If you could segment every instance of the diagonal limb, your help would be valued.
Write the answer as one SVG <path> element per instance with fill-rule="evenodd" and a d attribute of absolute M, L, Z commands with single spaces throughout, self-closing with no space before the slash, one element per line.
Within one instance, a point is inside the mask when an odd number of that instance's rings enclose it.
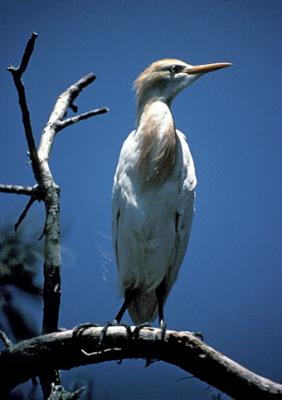
<path fill-rule="evenodd" d="M 18 94 L 18 99 L 22 115 L 22 121 L 24 126 L 24 130 L 28 146 L 30 158 L 34 175 L 38 183 L 40 180 L 41 173 L 40 170 L 40 163 L 37 151 L 32 128 L 31 124 L 30 115 L 27 102 L 24 85 L 22 81 L 22 76 L 25 71 L 27 67 L 34 49 L 35 42 L 38 35 L 33 32 L 27 44 L 20 64 L 18 67 L 10 66 L 7 68 L 9 72 L 11 72 Z"/>
<path fill-rule="evenodd" d="M 36 200 L 37 199 L 33 196 L 31 196 L 29 200 L 24 208 L 24 209 L 20 215 L 14 227 L 15 232 L 17 232 L 18 228 L 22 222 L 25 218 L 27 214 L 29 209 L 30 209 L 32 205 Z"/>

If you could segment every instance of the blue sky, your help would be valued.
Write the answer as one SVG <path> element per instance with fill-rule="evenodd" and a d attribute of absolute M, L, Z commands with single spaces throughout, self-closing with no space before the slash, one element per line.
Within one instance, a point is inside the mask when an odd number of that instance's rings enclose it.
<path fill-rule="evenodd" d="M 26 148 L 15 91 L 11 78 L 4 68 L 9 64 L 17 64 L 30 33 L 35 30 L 39 35 L 30 65 L 24 77 L 35 135 L 37 142 L 57 96 L 67 87 L 89 71 L 97 74 L 97 81 L 83 92 L 77 101 L 80 112 L 107 105 L 111 112 L 69 128 L 58 135 L 52 154 L 51 163 L 53 174 L 62 191 L 61 211 L 63 231 L 62 301 L 60 325 L 68 328 L 85 321 L 104 322 L 112 319 L 121 302 L 117 288 L 117 279 L 111 243 L 111 193 L 112 181 L 121 145 L 127 134 L 135 127 L 135 102 L 132 84 L 137 75 L 151 62 L 164 57 L 175 57 L 192 64 L 225 61 L 233 61 L 234 67 L 204 76 L 175 99 L 173 109 L 177 127 L 187 134 L 194 159 L 198 178 L 196 212 L 189 248 L 177 282 L 169 297 L 165 311 L 168 327 L 174 329 L 202 331 L 207 343 L 251 369 L 277 381 L 281 380 L 282 276 L 282 196 L 281 179 L 282 169 L 281 32 L 282 3 L 278 0 L 148 1 L 27 1 L 3 0 L 0 5 L 0 35 L 1 39 L 0 72 L 0 132 L 1 144 L 0 183 L 34 184 L 26 153 Z M 96 382 L 96 392 L 99 398 L 120 400 L 151 398 L 210 399 L 213 392 L 195 380 L 175 381 L 185 376 L 184 372 L 158 362 L 146 370 L 143 362 L 127 361 L 121 366 L 111 363 L 94 367 L 90 370 Z M 25 198 L 2 194 L 0 198 L 0 223 L 15 219 L 25 203 Z M 43 214 L 41 205 L 36 205 L 24 224 L 40 226 Z"/>

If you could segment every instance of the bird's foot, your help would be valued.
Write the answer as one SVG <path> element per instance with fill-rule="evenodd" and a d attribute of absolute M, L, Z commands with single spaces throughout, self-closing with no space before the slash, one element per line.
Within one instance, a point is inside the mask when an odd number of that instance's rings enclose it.
<path fill-rule="evenodd" d="M 161 343 L 164 341 L 166 330 L 166 325 L 164 321 L 165 320 L 160 320 L 159 326 L 160 330 L 160 339 L 155 338 L 155 344 L 160 341 Z M 154 359 L 148 356 L 147 355 L 145 366 L 146 368 L 155 362 L 158 359 Z M 143 324 L 141 324 L 141 326 L 138 330 L 138 334 L 141 328 L 142 330 L 142 327 L 150 327 L 150 325 L 145 323 Z M 154 344 L 153 345 L 154 347 Z"/>
<path fill-rule="evenodd" d="M 89 328 L 96 327 L 101 327 L 101 325 L 96 324 L 87 322 L 89 323 L 84 323 L 80 324 L 75 327 L 74 326 L 73 333 L 73 337 L 75 340 L 79 339 L 83 332 Z M 90 354 L 83 349 L 80 350 L 85 354 L 88 355 Z"/>
<path fill-rule="evenodd" d="M 137 339 L 140 333 L 141 329 L 145 328 L 146 327 L 151 327 L 151 324 L 149 322 L 146 322 L 136 325 L 133 331 L 133 335 L 132 335 L 134 339 Z"/>
<path fill-rule="evenodd" d="M 76 326 L 73 330 L 73 337 L 76 338 L 77 338 L 82 335 L 83 332 L 87 329 L 93 327 L 101 327 L 101 325 L 87 322 L 88 323 L 83 323 Z"/>
<path fill-rule="evenodd" d="M 132 338 L 132 332 L 130 327 L 131 326 L 125 323 L 119 322 L 115 319 L 112 321 L 110 321 L 106 323 L 103 327 L 100 337 L 99 344 L 99 346 L 103 347 L 106 339 L 107 332 L 109 327 L 114 326 L 121 326 L 125 327 L 128 340 Z"/>

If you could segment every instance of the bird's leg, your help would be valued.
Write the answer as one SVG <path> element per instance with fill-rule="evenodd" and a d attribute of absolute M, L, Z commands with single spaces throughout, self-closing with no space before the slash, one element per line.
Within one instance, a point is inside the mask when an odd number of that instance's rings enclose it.
<path fill-rule="evenodd" d="M 121 320 L 125 312 L 133 299 L 135 295 L 135 290 L 134 290 L 129 289 L 125 291 L 124 301 L 121 307 L 114 318 L 113 321 L 109 321 L 103 328 L 101 334 L 99 342 L 101 346 L 104 342 L 106 337 L 107 331 L 110 326 L 116 326 L 118 325 L 126 327 L 127 335 L 130 339 L 131 337 L 131 330 L 129 325 L 124 323 L 121 323 Z"/>
<path fill-rule="evenodd" d="M 133 291 L 131 291 L 127 290 L 125 293 L 125 298 L 123 303 L 121 307 L 116 315 L 114 319 L 115 322 L 116 320 L 116 324 L 120 324 L 120 322 L 124 314 L 134 297 Z"/>
<path fill-rule="evenodd" d="M 120 323 L 121 319 L 123 316 L 126 310 L 133 299 L 134 297 L 134 291 L 130 290 L 131 291 L 127 290 L 125 294 L 125 299 L 120 309 L 113 320 L 106 323 L 103 327 L 100 337 L 99 344 L 102 345 L 105 339 L 107 331 L 110 326 L 115 326 L 120 325 L 125 327 L 128 335 L 131 335 L 130 327 L 126 324 Z M 93 327 L 100 327 L 102 326 L 97 324 L 91 323 L 82 323 L 75 327 L 73 331 L 73 336 L 76 337 L 80 336 L 83 332 L 85 330 L 88 328 Z"/>
<path fill-rule="evenodd" d="M 164 340 L 164 338 L 166 330 L 166 325 L 164 319 L 164 303 L 165 291 L 166 283 L 165 278 L 156 289 L 156 295 L 158 304 L 159 314 L 159 324 L 161 332 L 161 340 Z"/>

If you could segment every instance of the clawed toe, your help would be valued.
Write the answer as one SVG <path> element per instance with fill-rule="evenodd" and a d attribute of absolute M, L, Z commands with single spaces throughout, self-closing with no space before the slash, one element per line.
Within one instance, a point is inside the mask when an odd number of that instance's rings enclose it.
<path fill-rule="evenodd" d="M 117 320 L 114 319 L 113 321 L 110 321 L 106 323 L 103 327 L 100 335 L 99 344 L 100 347 L 104 347 L 103 346 L 105 342 L 107 331 L 109 327 L 113 326 L 117 326 L 118 324 Z"/>
<path fill-rule="evenodd" d="M 136 325 L 133 331 L 133 338 L 137 339 L 141 330 L 142 329 L 146 327 L 151 327 L 151 324 L 147 323 L 149 322 L 146 322 Z"/>
<path fill-rule="evenodd" d="M 129 325 L 125 323 L 120 323 L 115 319 L 112 321 L 110 321 L 106 323 L 102 330 L 99 341 L 99 346 L 103 347 L 106 339 L 107 332 L 109 327 L 114 326 L 122 326 L 126 328 L 126 331 L 128 339 L 131 339 L 132 335 L 131 329 Z"/>
<path fill-rule="evenodd" d="M 76 338 L 77 338 L 82 335 L 83 332 L 87 329 L 91 327 L 99 327 L 102 325 L 91 323 L 84 323 L 77 325 L 73 330 L 73 337 Z"/>
<path fill-rule="evenodd" d="M 160 321 L 160 333 L 161 333 L 160 337 L 161 341 L 164 341 L 166 330 L 166 325 L 164 321 Z"/>

